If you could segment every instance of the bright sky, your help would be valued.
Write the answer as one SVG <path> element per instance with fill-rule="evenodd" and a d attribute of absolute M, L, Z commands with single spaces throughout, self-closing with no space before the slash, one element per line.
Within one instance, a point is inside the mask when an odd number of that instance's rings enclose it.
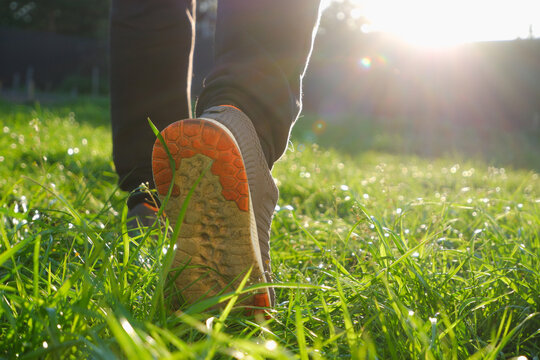
<path fill-rule="evenodd" d="M 510 40 L 518 37 L 525 38 L 529 37 L 529 26 L 531 25 L 535 37 L 540 37 L 540 0 L 352 0 L 359 5 L 353 12 L 352 16 L 364 16 L 371 20 L 372 26 L 366 29 L 370 31 L 381 31 L 390 33 L 412 44 L 437 47 L 475 41 L 498 40 Z"/>

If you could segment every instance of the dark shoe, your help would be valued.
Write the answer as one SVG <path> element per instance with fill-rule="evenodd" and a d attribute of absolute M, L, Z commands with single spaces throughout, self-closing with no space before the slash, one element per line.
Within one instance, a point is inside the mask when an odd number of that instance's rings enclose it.
<path fill-rule="evenodd" d="M 183 120 L 174 123 L 161 132 L 177 168 L 174 178 L 166 150 L 158 139 L 154 145 L 152 167 L 157 190 L 162 202 L 173 182 L 172 196 L 166 205 L 165 211 L 173 227 L 186 196 L 196 181 L 204 173 L 189 202 L 177 242 L 177 250 L 173 266 L 179 268 L 186 267 L 174 282 L 185 300 L 191 303 L 207 297 L 234 290 L 246 274 L 251 269 L 248 285 L 270 282 L 269 232 L 274 209 L 278 198 L 278 192 L 266 163 L 257 135 L 249 118 L 238 109 L 227 106 L 217 106 L 206 111 L 201 118 Z M 249 296 L 241 304 L 262 307 L 272 306 L 273 298 L 272 288 L 264 288 Z"/>
<path fill-rule="evenodd" d="M 128 211 L 127 218 L 127 227 L 128 231 L 142 227 L 149 227 L 153 225 L 156 220 L 157 216 L 158 209 L 155 207 L 145 202 L 141 202 L 136 205 Z"/>

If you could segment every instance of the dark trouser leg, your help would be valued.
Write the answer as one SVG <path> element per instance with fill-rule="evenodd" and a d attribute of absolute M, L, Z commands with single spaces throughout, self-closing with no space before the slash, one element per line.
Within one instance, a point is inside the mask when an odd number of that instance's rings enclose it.
<path fill-rule="evenodd" d="M 153 121 L 157 128 L 161 130 L 174 121 L 189 117 L 191 112 L 190 105 L 191 58 L 194 32 L 193 30 L 194 4 L 193 0 L 113 0 L 111 15 L 111 111 L 113 138 L 113 157 L 117 172 L 120 178 L 120 186 L 123 190 L 130 191 L 134 189 L 142 182 L 149 182 L 152 187 L 151 154 L 155 137 L 147 122 L 148 117 Z"/>
<path fill-rule="evenodd" d="M 228 104 L 237 106 L 250 117 L 260 138 L 265 155 L 270 166 L 282 155 L 286 148 L 290 130 L 301 109 L 301 82 L 313 42 L 313 35 L 318 23 L 320 0 L 221 0 L 218 4 L 215 53 L 215 67 L 206 80 L 206 85 L 197 103 L 197 116 L 212 106 Z"/>

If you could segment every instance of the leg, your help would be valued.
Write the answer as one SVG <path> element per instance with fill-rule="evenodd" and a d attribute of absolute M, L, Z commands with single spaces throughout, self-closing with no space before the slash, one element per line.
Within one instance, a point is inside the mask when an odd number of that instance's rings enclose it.
<path fill-rule="evenodd" d="M 113 0 L 111 15 L 111 113 L 113 136 L 113 156 L 121 187 L 124 191 L 132 191 L 143 182 L 149 182 L 152 187 L 151 155 L 155 137 L 146 121 L 149 116 L 158 129 L 162 129 L 174 121 L 191 116 L 190 96 L 191 78 L 191 63 L 193 48 L 194 26 L 194 0 Z"/>
<path fill-rule="evenodd" d="M 236 288 L 241 278 L 251 270 L 248 284 L 271 282 L 269 243 L 270 224 L 279 193 L 268 169 L 285 150 L 290 129 L 301 108 L 301 81 L 312 46 L 313 37 L 319 14 L 319 2 L 315 0 L 224 0 L 219 4 L 216 34 L 216 52 L 215 67 L 206 80 L 207 84 L 197 104 L 198 119 L 180 121 L 167 127 L 162 134 L 179 169 L 173 175 L 164 147 L 157 141 L 153 154 L 154 177 L 158 194 L 163 198 L 172 185 L 172 196 L 164 209 L 173 224 L 195 180 L 201 179 L 190 199 L 178 238 L 175 266 L 184 270 L 175 283 L 185 299 L 190 303 L 211 295 Z M 246 297 L 241 304 L 258 307 L 271 305 L 274 291 L 269 286 Z"/>
<path fill-rule="evenodd" d="M 215 67 L 206 80 L 206 85 L 198 101 L 196 115 L 200 115 L 207 109 L 213 106 L 227 104 L 234 105 L 239 108 L 251 119 L 259 137 L 267 162 L 270 167 L 285 151 L 291 126 L 301 112 L 301 82 L 311 50 L 320 12 L 320 0 L 224 0 L 219 3 L 216 32 Z"/>

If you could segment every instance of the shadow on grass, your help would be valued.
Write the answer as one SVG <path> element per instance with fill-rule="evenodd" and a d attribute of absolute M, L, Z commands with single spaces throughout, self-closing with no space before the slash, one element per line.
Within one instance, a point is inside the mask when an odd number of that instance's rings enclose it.
<path fill-rule="evenodd" d="M 5 115 L 11 114 L 13 117 L 20 113 L 23 116 L 34 113 L 50 112 L 60 117 L 69 117 L 71 112 L 75 114 L 77 121 L 93 126 L 109 126 L 110 122 L 109 99 L 105 97 L 99 97 L 83 96 L 75 99 L 67 97 L 58 101 L 42 104 L 35 102 L 16 103 L 0 99 L 0 114 Z"/>
<path fill-rule="evenodd" d="M 353 155 L 368 151 L 375 151 L 402 155 L 411 154 L 427 158 L 435 158 L 443 156 L 479 160 L 493 166 L 540 171 L 540 141 L 540 129 L 509 129 L 494 125 L 484 124 L 454 123 L 439 121 L 400 119 L 373 119 L 365 117 L 349 115 L 332 121 L 324 121 L 315 115 L 305 115 L 293 127 L 292 137 L 300 144 L 316 143 L 323 147 L 332 148 Z M 75 99 L 67 97 L 62 100 L 41 105 L 37 103 L 18 104 L 0 100 L 0 113 L 3 117 L 10 114 L 16 118 L 27 119 L 33 113 L 49 112 L 61 117 L 68 117 L 74 112 L 77 121 L 95 127 L 110 127 L 109 99 L 105 97 L 92 97 L 88 96 Z"/>
<path fill-rule="evenodd" d="M 292 132 L 292 137 L 299 146 L 306 144 L 313 143 L 353 155 L 368 151 L 374 151 L 401 155 L 410 154 L 430 159 L 445 156 L 461 159 L 475 159 L 486 163 L 491 166 L 540 171 L 540 141 L 540 131 L 536 129 L 502 129 L 495 126 L 484 126 L 437 122 L 408 121 L 404 119 L 385 119 L 377 120 L 351 116 L 327 122 L 312 114 L 299 119 Z"/>
<path fill-rule="evenodd" d="M 99 174 L 108 173 L 113 173 L 114 169 L 112 168 L 110 159 L 94 156 L 87 156 L 81 159 L 77 158 L 77 159 L 67 156 L 65 152 L 55 151 L 50 151 L 44 154 L 29 150 L 20 153 L 19 161 L 23 163 L 32 164 L 40 164 L 43 160 L 43 155 L 45 155 L 47 159 L 46 163 L 48 167 L 52 167 L 60 165 L 65 169 L 86 179 L 99 177 Z"/>

